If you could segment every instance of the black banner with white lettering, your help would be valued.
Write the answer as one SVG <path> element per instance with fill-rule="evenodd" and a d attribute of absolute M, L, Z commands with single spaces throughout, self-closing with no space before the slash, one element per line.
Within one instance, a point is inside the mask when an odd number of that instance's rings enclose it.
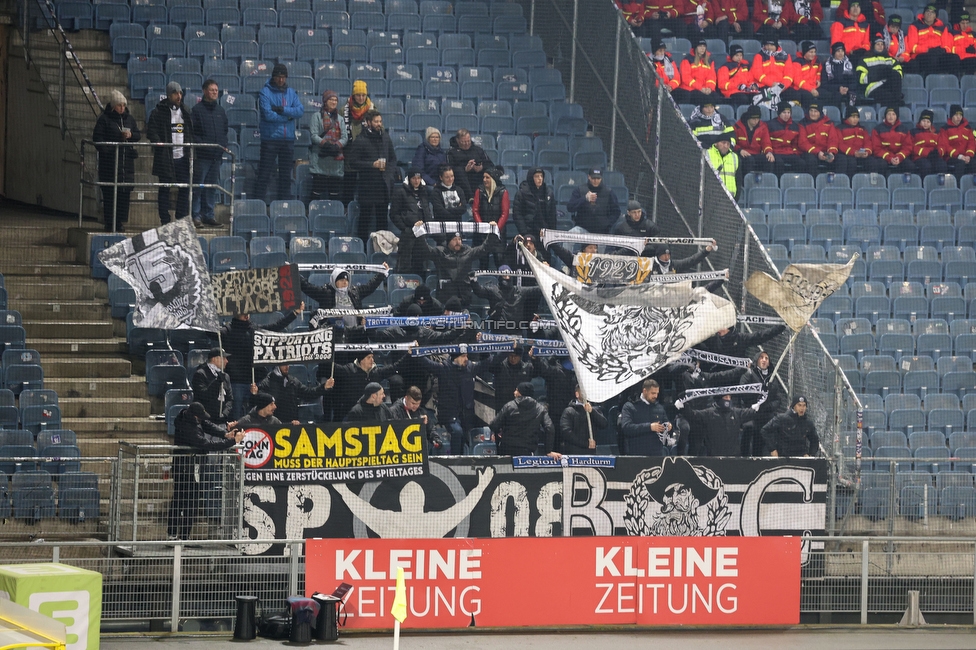
<path fill-rule="evenodd" d="M 299 305 L 299 297 L 297 293 L 299 270 L 297 265 L 291 264 L 275 268 L 265 268 L 226 272 L 212 275 L 212 284 L 219 314 L 223 316 L 247 313 L 265 313 L 294 311 Z"/>
<path fill-rule="evenodd" d="M 328 537 L 430 537 L 671 536 L 823 535 L 826 521 L 827 463 L 821 458 L 673 458 L 617 457 L 613 467 L 553 467 L 516 470 L 508 457 L 433 457 L 425 475 L 380 480 L 337 483 L 314 480 L 289 485 L 267 480 L 269 472 L 245 471 L 244 535 L 252 539 Z M 270 545 L 261 549 L 245 548 L 254 553 L 281 552 Z M 315 451 L 317 443 L 309 437 L 305 449 Z"/>
<path fill-rule="evenodd" d="M 274 365 L 332 360 L 334 353 L 333 332 L 332 328 L 323 328 L 308 332 L 294 333 L 282 333 L 258 330 L 253 335 L 253 363 L 257 365 Z"/>

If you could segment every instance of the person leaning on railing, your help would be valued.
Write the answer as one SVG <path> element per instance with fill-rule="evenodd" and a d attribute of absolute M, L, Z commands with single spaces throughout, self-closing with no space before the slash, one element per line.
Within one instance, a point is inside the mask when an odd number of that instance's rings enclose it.
<path fill-rule="evenodd" d="M 102 145 L 98 143 L 121 142 L 137 142 L 142 136 L 135 119 L 129 113 L 125 96 L 120 91 L 112 91 L 103 112 L 97 120 L 92 136 L 98 153 L 98 179 L 100 183 L 133 183 L 135 160 L 138 154 L 134 146 Z M 131 187 L 114 187 L 110 185 L 102 185 L 103 214 L 105 231 L 123 230 L 128 218 Z"/>

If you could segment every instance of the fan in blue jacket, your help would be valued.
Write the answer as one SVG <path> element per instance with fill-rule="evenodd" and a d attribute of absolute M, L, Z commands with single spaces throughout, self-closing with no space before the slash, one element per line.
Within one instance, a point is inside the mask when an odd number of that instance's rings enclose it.
<path fill-rule="evenodd" d="M 282 64 L 276 64 L 273 68 L 271 78 L 259 93 L 260 130 L 261 144 L 257 178 L 255 182 L 255 197 L 264 200 L 267 190 L 267 184 L 277 170 L 278 185 L 276 197 L 280 200 L 290 199 L 290 176 L 294 161 L 294 151 L 295 133 L 297 123 L 304 113 L 304 108 L 296 91 L 287 86 L 288 68 Z"/>

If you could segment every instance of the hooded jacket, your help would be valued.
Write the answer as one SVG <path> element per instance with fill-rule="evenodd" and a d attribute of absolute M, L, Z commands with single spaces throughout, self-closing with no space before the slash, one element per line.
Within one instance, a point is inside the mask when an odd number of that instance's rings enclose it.
<path fill-rule="evenodd" d="M 642 210 L 640 218 L 635 222 L 631 219 L 627 213 L 622 214 L 611 229 L 611 234 L 632 237 L 657 237 L 660 230 L 656 223 L 651 220 L 645 211 Z M 614 254 L 621 255 L 633 255 L 634 253 L 631 249 L 621 248 L 614 251 Z"/>
<path fill-rule="evenodd" d="M 973 128 L 967 120 L 963 119 L 959 125 L 954 125 L 951 121 L 947 123 L 942 132 L 945 155 L 950 159 L 955 159 L 962 155 L 971 156 L 976 155 L 976 135 L 974 135 Z"/>
<path fill-rule="evenodd" d="M 856 18 L 851 18 L 849 11 L 845 11 L 831 26 L 830 35 L 830 43 L 842 42 L 845 47 L 845 52 L 848 56 L 857 50 L 866 50 L 870 49 L 869 34 L 870 30 L 868 22 L 863 14 L 859 14 Z"/>
<path fill-rule="evenodd" d="M 819 449 L 819 438 L 814 424 L 808 415 L 800 416 L 792 410 L 774 417 L 760 430 L 768 450 L 777 452 L 779 456 L 784 457 L 809 455 L 816 456 Z"/>
<path fill-rule="evenodd" d="M 740 440 L 742 425 L 756 418 L 757 412 L 749 408 L 725 407 L 718 403 L 714 403 L 710 406 L 700 410 L 686 406 L 682 412 L 685 418 L 700 431 L 703 437 L 704 450 L 699 453 L 703 455 L 715 457 L 721 456 L 732 457 L 740 455 Z"/>
<path fill-rule="evenodd" d="M 765 122 L 759 121 L 755 129 L 750 130 L 744 118 L 738 121 L 735 125 L 735 148 L 738 153 L 744 151 L 752 155 L 764 155 L 773 151 L 768 127 Z"/>
<path fill-rule="evenodd" d="M 269 79 L 259 93 L 258 102 L 260 116 L 259 127 L 262 140 L 293 142 L 295 138 L 295 130 L 299 120 L 304 114 L 304 107 L 296 91 L 289 87 L 279 88 Z M 272 110 L 272 106 L 281 106 L 284 111 L 280 115 Z"/>
<path fill-rule="evenodd" d="M 534 168 L 529 170 L 525 181 L 521 183 L 513 203 L 513 217 L 519 234 L 538 236 L 541 229 L 555 229 L 557 220 L 556 209 L 556 201 L 552 188 L 543 182 L 542 187 L 536 188 L 533 178 L 536 173 L 544 171 L 540 168 Z"/>
<path fill-rule="evenodd" d="M 945 150 L 945 143 L 943 137 L 934 124 L 928 129 L 924 129 L 919 122 L 910 132 L 912 143 L 911 159 L 916 160 L 927 157 L 934 153 L 943 157 Z"/>
<path fill-rule="evenodd" d="M 299 405 L 305 403 L 312 402 L 325 395 L 327 389 L 321 384 L 311 387 L 292 377 L 281 374 L 276 366 L 258 385 L 260 391 L 268 394 L 274 397 L 277 407 L 276 414 L 282 420 L 288 422 L 299 419 Z"/>
<path fill-rule="evenodd" d="M 653 53 L 647 55 L 654 67 L 658 77 L 664 80 L 669 90 L 677 89 L 681 84 L 681 78 L 680 67 L 669 52 L 665 52 L 664 56 L 659 59 L 655 57 Z"/>
<path fill-rule="evenodd" d="M 333 416 L 336 420 L 343 419 L 358 402 L 363 395 L 366 385 L 371 382 L 379 382 L 396 374 L 398 367 L 398 363 L 389 364 L 384 366 L 373 366 L 368 373 L 362 369 L 356 360 L 347 364 L 335 365 L 334 370 L 335 384 L 333 390 Z"/>
<path fill-rule="evenodd" d="M 554 442 L 554 430 L 552 422 L 545 408 L 533 398 L 524 396 L 507 401 L 489 425 L 499 442 L 498 449 L 500 455 L 533 455 L 541 441 L 546 445 L 546 454 L 555 450 L 551 448 Z"/>
<path fill-rule="evenodd" d="M 499 352 L 489 360 L 489 369 L 494 374 L 495 402 L 496 410 L 501 409 L 505 403 L 511 400 L 518 385 L 524 382 L 530 382 L 534 374 L 534 361 L 521 360 L 514 365 L 509 362 L 510 352 Z"/>
<path fill-rule="evenodd" d="M 699 91 L 706 88 L 714 91 L 717 87 L 717 76 L 715 64 L 710 53 L 706 52 L 705 56 L 698 62 L 695 62 L 694 48 L 691 53 L 681 62 L 680 69 L 681 82 L 679 88 L 690 91 Z"/>
<path fill-rule="evenodd" d="M 952 44 L 951 53 L 956 54 L 961 60 L 976 58 L 976 38 L 972 29 L 967 30 L 963 30 L 956 24 L 954 28 L 950 33 Z"/>
<path fill-rule="evenodd" d="M 232 447 L 236 441 L 224 437 L 226 431 L 209 420 L 198 421 L 196 417 L 191 414 L 187 408 L 178 413 L 175 419 L 174 426 L 175 432 L 173 444 L 178 447 L 190 447 L 192 451 L 176 451 L 180 454 L 189 455 L 196 453 L 204 454 L 213 451 L 218 451 Z"/>
<path fill-rule="evenodd" d="M 487 173 L 492 182 L 493 188 L 483 184 L 475 190 L 472 205 L 472 210 L 474 221 L 480 223 L 496 222 L 500 233 L 504 232 L 504 228 L 510 212 L 510 198 L 506 187 L 501 181 L 499 168 L 490 168 Z"/>
<path fill-rule="evenodd" d="M 793 89 L 810 91 L 818 88 L 821 83 L 822 66 L 816 58 L 811 62 L 801 55 L 798 55 L 792 59 L 792 85 Z"/>
<path fill-rule="evenodd" d="M 191 112 L 194 141 L 202 143 L 212 143 L 227 147 L 228 143 L 228 119 L 224 110 L 217 101 L 208 101 L 204 98 L 192 108 Z M 196 149 L 196 159 L 201 160 L 222 160 L 223 152 L 216 148 L 209 148 L 205 147 Z"/>
<path fill-rule="evenodd" d="M 739 62 L 733 61 L 731 55 L 726 62 L 717 69 L 717 89 L 723 96 L 728 97 L 737 93 L 746 92 L 750 86 L 755 83 L 754 77 L 751 66 L 745 59 Z"/>
<path fill-rule="evenodd" d="M 146 133 L 148 141 L 159 143 L 172 143 L 171 104 L 167 98 L 159 102 L 146 121 Z M 152 173 L 159 178 L 161 182 L 169 182 L 174 179 L 175 173 L 173 159 L 174 147 L 154 147 Z M 192 114 L 182 101 L 179 105 L 183 118 L 183 140 L 185 144 L 194 143 L 192 120 Z M 189 151 L 184 148 L 184 156 L 189 156 Z"/>
<path fill-rule="evenodd" d="M 389 135 L 385 129 L 373 129 L 364 124 L 358 137 L 348 146 L 345 154 L 350 170 L 358 173 L 358 194 L 360 204 L 382 204 L 389 203 L 391 189 L 397 164 L 396 153 Z M 378 159 L 386 159 L 386 166 L 383 171 L 373 166 Z"/>
<path fill-rule="evenodd" d="M 887 52 L 877 53 L 873 51 L 866 54 L 856 68 L 856 74 L 863 93 L 867 96 L 876 90 L 883 83 L 888 81 L 892 72 L 896 72 L 899 76 L 903 76 L 901 64 L 894 58 L 889 56 Z"/>
<path fill-rule="evenodd" d="M 838 147 L 838 151 L 843 154 L 851 156 L 858 152 L 861 149 L 865 149 L 869 154 L 873 153 L 873 140 L 870 134 L 860 124 L 853 126 L 845 121 L 840 123 L 837 128 L 839 142 Z"/>
<path fill-rule="evenodd" d="M 906 38 L 906 49 L 909 55 L 913 58 L 934 49 L 942 48 L 947 52 L 952 51 L 953 39 L 950 31 L 940 19 L 936 18 L 931 26 L 925 24 L 923 18 L 925 14 L 918 14 L 915 21 L 910 25 Z"/>
<path fill-rule="evenodd" d="M 781 118 L 778 117 L 768 122 L 769 135 L 774 155 L 796 155 L 801 152 L 800 131 L 799 126 L 791 118 L 784 122 Z"/>
<path fill-rule="evenodd" d="M 231 384 L 252 384 L 252 366 L 255 371 L 255 377 L 259 382 L 266 372 L 263 366 L 253 366 L 253 338 L 257 327 L 249 321 L 232 319 L 221 331 L 223 349 L 228 353 L 228 362 L 225 371 L 230 377 Z M 296 319 L 295 312 L 289 312 L 276 322 L 266 325 L 262 325 L 261 329 L 277 332 L 281 332 Z"/>
<path fill-rule="evenodd" d="M 832 123 L 825 115 L 821 115 L 819 120 L 813 121 L 808 117 L 800 122 L 800 136 L 799 147 L 801 152 L 809 154 L 829 153 L 836 154 L 839 149 L 839 138 L 837 130 Z"/>
<path fill-rule="evenodd" d="M 774 416 L 783 412 L 788 406 L 786 393 L 780 382 L 775 379 L 772 374 L 772 367 L 768 367 L 763 371 L 759 369 L 756 363 L 759 355 L 754 358 L 754 365 L 742 375 L 738 383 L 742 385 L 761 383 L 767 393 L 767 398 L 760 406 L 758 413 L 760 419 L 764 422 Z M 739 404 L 744 407 L 752 405 L 762 398 L 758 395 L 752 395 L 744 394 Z"/>
<path fill-rule="evenodd" d="M 442 315 L 444 312 L 444 308 L 443 304 L 432 296 L 431 289 L 425 285 L 418 285 L 414 291 L 414 295 L 403 300 L 394 310 L 396 315 L 405 317 L 410 306 L 416 304 L 421 308 L 421 315 L 426 316 Z"/>
<path fill-rule="evenodd" d="M 500 241 L 497 235 L 491 232 L 480 246 L 471 247 L 462 244 L 459 250 L 455 251 L 446 246 L 439 246 L 431 247 L 427 242 L 427 238 L 417 239 L 418 243 L 434 263 L 441 286 L 441 292 L 450 286 L 450 290 L 443 295 L 438 293 L 440 299 L 446 301 L 450 295 L 458 295 L 464 304 L 469 302 L 471 297 L 471 289 L 468 283 L 468 276 L 472 271 L 474 262 L 484 254 L 496 250 L 500 245 Z"/>
<path fill-rule="evenodd" d="M 283 425 L 283 421 L 274 415 L 262 416 L 258 413 L 258 408 L 254 407 L 249 410 L 247 414 L 238 421 L 238 428 L 242 429 L 249 428 L 257 428 L 274 435 Z"/>
<path fill-rule="evenodd" d="M 432 211 L 427 187 L 423 181 L 416 189 L 410 185 L 410 175 L 417 169 L 412 167 L 407 177 L 393 189 L 389 214 L 390 220 L 400 231 L 401 248 L 405 239 L 414 239 L 412 228 L 417 221 L 426 221 L 431 219 Z"/>
<path fill-rule="evenodd" d="M 438 182 L 439 172 L 441 166 L 448 164 L 447 152 L 443 150 L 440 146 L 435 147 L 425 140 L 417 148 L 411 163 L 411 167 L 420 170 L 425 184 L 430 187 L 434 186 Z"/>
<path fill-rule="evenodd" d="M 531 296 L 541 296 L 541 289 L 537 286 L 516 286 L 513 278 L 507 278 L 499 277 L 498 286 L 484 286 L 478 283 L 476 279 L 471 281 L 471 288 L 475 296 L 488 300 L 490 306 L 488 319 L 494 322 L 492 332 L 501 333 L 519 332 L 524 328 L 520 325 L 525 319 L 525 302 Z"/>
<path fill-rule="evenodd" d="M 627 455 L 652 456 L 660 456 L 669 454 L 661 439 L 662 434 L 658 434 L 650 429 L 650 423 L 670 423 L 667 413 L 663 405 L 659 401 L 652 403 L 645 402 L 643 397 L 638 397 L 635 401 L 627 402 L 623 407 L 621 411 L 619 430 L 623 437 L 624 447 L 623 453 Z"/>
<path fill-rule="evenodd" d="M 894 156 L 898 156 L 903 160 L 911 154 L 913 140 L 907 125 L 902 124 L 899 119 L 893 124 L 888 124 L 885 120 L 878 124 L 872 133 L 872 147 L 874 154 L 887 162 Z"/>
<path fill-rule="evenodd" d="M 771 53 L 762 48 L 754 57 L 752 63 L 752 74 L 755 82 L 759 87 L 768 88 L 780 83 L 789 88 L 793 84 L 792 63 L 790 56 L 780 48 Z"/>
<path fill-rule="evenodd" d="M 118 114 L 111 106 L 106 106 L 96 122 L 93 132 L 92 138 L 95 143 L 104 142 L 135 142 L 141 139 L 141 133 L 135 120 L 129 112 L 127 106 L 122 114 Z M 99 180 L 103 182 L 113 181 L 116 175 L 113 171 L 116 160 L 116 147 L 112 146 L 95 146 L 98 153 L 98 164 Z M 122 182 L 132 182 L 134 178 L 134 164 L 138 154 L 135 147 L 129 146 L 120 146 L 118 150 L 118 180 Z M 131 136 L 127 141 L 122 135 L 122 128 L 127 128 L 131 130 Z M 103 187 L 104 191 L 112 192 L 112 187 Z"/>
<path fill-rule="evenodd" d="M 593 451 L 589 447 L 590 424 L 594 433 L 607 427 L 608 421 L 599 407 L 594 405 L 588 419 L 583 403 L 575 400 L 561 412 L 559 423 L 558 440 L 558 451 L 567 454 L 587 454 Z"/>
<path fill-rule="evenodd" d="M 209 363 L 205 362 L 196 369 L 191 378 L 191 385 L 194 401 L 201 403 L 215 422 L 226 422 L 230 416 L 233 404 L 233 395 L 229 375 L 224 371 L 214 372 Z"/>
<path fill-rule="evenodd" d="M 439 182 L 432 188 L 430 200 L 432 211 L 432 219 L 436 221 L 462 221 L 467 209 L 467 200 L 468 196 L 460 185 L 456 182 L 449 188 Z"/>
<path fill-rule="evenodd" d="M 438 421 L 443 424 L 448 424 L 457 419 L 462 419 L 462 411 L 474 412 L 474 378 L 488 370 L 488 361 L 473 362 L 469 361 L 464 367 L 448 359 L 436 361 L 427 357 L 417 358 L 427 370 L 437 376 L 438 380 L 437 411 Z"/>
<path fill-rule="evenodd" d="M 621 212 L 616 197 L 610 188 L 603 181 L 596 189 L 588 182 L 586 187 L 577 186 L 573 191 L 566 209 L 572 213 L 574 222 L 588 232 L 606 234 Z M 590 192 L 594 192 L 597 196 L 595 203 L 588 202 L 585 195 Z"/>
<path fill-rule="evenodd" d="M 306 296 L 316 301 L 321 309 L 331 309 L 337 307 L 337 292 L 341 291 L 336 288 L 335 283 L 339 275 L 346 270 L 341 268 L 335 268 L 331 275 L 330 283 L 321 287 L 312 284 L 302 276 L 301 281 L 301 287 Z M 363 300 L 377 290 L 386 280 L 386 275 L 377 272 L 370 281 L 361 285 L 354 285 L 350 282 L 345 290 L 352 305 L 356 309 L 363 309 Z"/>
<path fill-rule="evenodd" d="M 750 348 L 760 345 L 774 338 L 786 330 L 786 325 L 780 325 L 769 328 L 757 329 L 751 332 L 740 331 L 738 327 L 730 328 L 725 336 L 715 335 L 706 340 L 696 347 L 719 354 L 736 357 L 750 358 Z"/>
<path fill-rule="evenodd" d="M 846 87 L 852 89 L 856 87 L 856 79 L 854 66 L 849 57 L 846 56 L 839 60 L 831 57 L 823 64 L 822 83 L 822 89 L 838 94 L 841 87 Z"/>

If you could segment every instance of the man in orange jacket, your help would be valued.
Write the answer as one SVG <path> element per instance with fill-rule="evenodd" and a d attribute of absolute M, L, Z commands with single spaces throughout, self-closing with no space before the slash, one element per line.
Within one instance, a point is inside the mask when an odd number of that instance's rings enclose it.
<path fill-rule="evenodd" d="M 683 24 L 679 16 L 684 12 L 684 0 L 644 0 L 645 9 L 643 24 L 646 36 L 652 38 L 677 37 L 683 35 Z"/>
<path fill-rule="evenodd" d="M 899 173 L 910 174 L 916 172 L 916 166 L 910 158 L 912 139 L 908 126 L 900 122 L 898 109 L 894 107 L 886 107 L 883 120 L 874 130 L 872 134 L 872 151 L 874 156 L 881 159 L 885 163 L 884 174 Z"/>
<path fill-rule="evenodd" d="M 955 70 L 958 63 L 958 57 L 951 53 L 954 41 L 947 26 L 938 18 L 936 5 L 929 3 L 908 29 L 906 40 L 906 48 L 911 59 L 905 67 L 906 72 L 927 75 Z"/>
<path fill-rule="evenodd" d="M 945 150 L 945 141 L 943 135 L 934 127 L 933 122 L 934 115 L 933 111 L 927 109 L 922 111 L 920 118 L 915 128 L 910 130 L 910 134 L 912 141 L 911 157 L 917 168 L 919 175 L 923 177 L 933 174 L 947 174 L 947 165 L 944 158 Z"/>
<path fill-rule="evenodd" d="M 885 41 L 885 45 L 889 55 L 897 60 L 897 62 L 903 65 L 910 60 L 910 56 L 907 51 L 906 42 L 906 36 L 902 28 L 902 17 L 896 14 L 889 19 L 887 27 L 881 34 Z"/>
<path fill-rule="evenodd" d="M 968 11 L 964 11 L 960 16 L 959 22 L 955 27 L 951 34 L 953 41 L 952 53 L 960 59 L 959 70 L 964 74 L 974 74 L 976 71 L 976 39 L 973 32 L 970 21 L 970 15 Z"/>
<path fill-rule="evenodd" d="M 733 105 L 751 105 L 759 87 L 755 84 L 750 66 L 744 59 L 743 49 L 741 45 L 734 44 L 729 47 L 728 61 L 717 69 L 717 82 L 718 91 Z"/>
<path fill-rule="evenodd" d="M 681 85 L 680 68 L 671 55 L 667 50 L 666 45 L 663 41 L 657 41 L 652 45 L 653 51 L 649 57 L 659 77 L 663 80 L 666 85 L 668 90 L 672 92 Z"/>
<path fill-rule="evenodd" d="M 855 60 L 859 60 L 859 57 L 869 49 L 869 25 L 861 11 L 861 0 L 850 0 L 848 11 L 835 20 L 831 27 L 830 38 L 832 43 L 843 43 L 848 56 Z"/>
<path fill-rule="evenodd" d="M 792 101 L 799 101 L 803 106 L 807 106 L 816 101 L 819 96 L 819 88 L 821 84 L 822 67 L 818 60 L 816 46 L 811 40 L 801 42 L 799 51 L 792 61 L 792 86 L 783 93 L 783 98 Z"/>
<path fill-rule="evenodd" d="M 763 39 L 762 49 L 753 57 L 752 68 L 753 78 L 759 88 L 769 88 L 781 83 L 786 88 L 792 86 L 792 63 L 789 55 L 779 47 L 779 41 L 773 37 L 768 37 Z"/>
<path fill-rule="evenodd" d="M 836 155 L 835 172 L 846 174 L 850 177 L 857 173 L 884 173 L 885 165 L 881 159 L 873 156 L 872 141 L 871 135 L 860 124 L 860 117 L 858 109 L 848 106 L 844 121 L 837 127 L 838 137 L 838 151 Z"/>
<path fill-rule="evenodd" d="M 814 170 L 833 171 L 836 155 L 839 149 L 839 139 L 837 131 L 833 124 L 826 116 L 822 114 L 818 103 L 814 102 L 807 107 L 807 117 L 799 123 L 800 130 L 799 147 L 801 155 L 810 169 Z"/>
<path fill-rule="evenodd" d="M 949 171 L 961 180 L 963 175 L 976 173 L 976 136 L 971 125 L 965 118 L 962 106 L 955 104 L 950 107 L 948 123 L 942 133 Z"/>

